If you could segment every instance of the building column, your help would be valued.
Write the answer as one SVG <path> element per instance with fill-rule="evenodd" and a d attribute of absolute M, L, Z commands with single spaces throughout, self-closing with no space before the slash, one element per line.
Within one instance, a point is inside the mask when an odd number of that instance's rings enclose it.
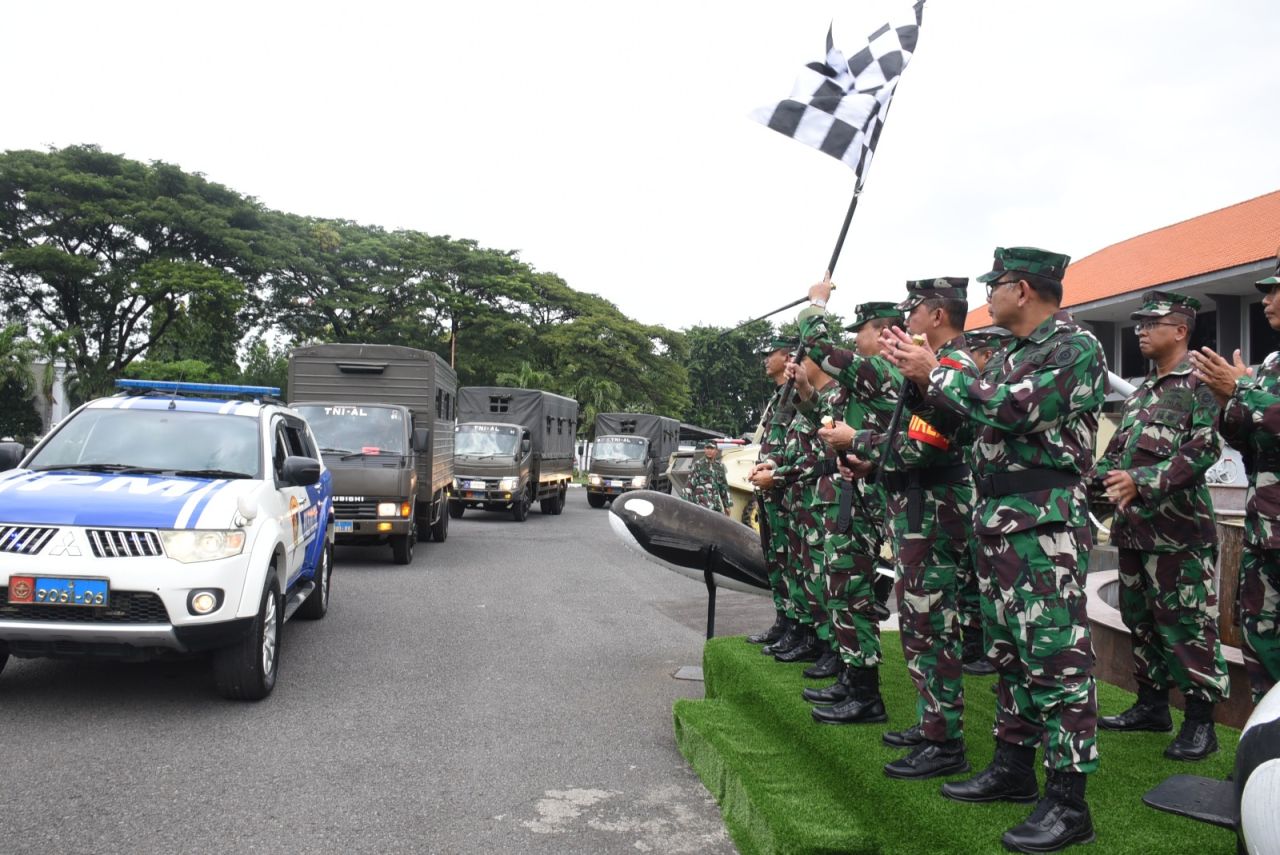
<path fill-rule="evenodd" d="M 1243 338 L 1243 317 L 1240 295 L 1210 294 L 1208 296 L 1214 301 L 1217 313 L 1216 336 L 1217 344 L 1216 351 L 1230 359 L 1231 354 L 1238 348 L 1242 348 Z"/>

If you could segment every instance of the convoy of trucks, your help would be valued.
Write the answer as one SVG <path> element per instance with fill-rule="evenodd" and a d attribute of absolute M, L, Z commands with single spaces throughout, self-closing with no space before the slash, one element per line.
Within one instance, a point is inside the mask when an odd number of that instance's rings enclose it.
<path fill-rule="evenodd" d="M 448 513 L 455 518 L 461 518 L 467 508 L 481 508 L 488 511 L 509 511 L 514 521 L 523 522 L 532 504 L 537 501 L 543 514 L 559 515 L 563 509 L 572 475 L 574 444 L 577 430 L 578 404 L 573 399 L 539 390 L 506 387 L 478 386 L 458 390 L 458 422 L 455 432 L 455 482 Z"/>
<path fill-rule="evenodd" d="M 363 344 L 319 344 L 292 350 L 289 361 L 288 394 L 290 404 L 309 422 L 332 478 L 336 543 L 360 545 L 389 544 L 395 564 L 409 564 L 417 541 L 446 540 L 449 520 L 448 499 L 453 483 L 454 435 L 457 383 L 455 371 L 436 353 L 402 346 Z"/>
<path fill-rule="evenodd" d="M 601 413 L 596 416 L 593 450 L 586 483 L 588 503 L 593 508 L 601 508 L 615 497 L 632 490 L 647 489 L 671 492 L 671 484 L 667 472 L 669 457 L 678 449 L 680 422 L 673 418 L 641 413 Z"/>

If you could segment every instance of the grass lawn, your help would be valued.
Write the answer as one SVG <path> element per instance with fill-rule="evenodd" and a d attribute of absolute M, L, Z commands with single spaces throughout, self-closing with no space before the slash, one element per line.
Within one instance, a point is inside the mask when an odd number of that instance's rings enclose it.
<path fill-rule="evenodd" d="M 1024 819 L 1033 805 L 959 803 L 943 798 L 938 791 L 942 779 L 903 782 L 885 777 L 882 765 L 906 753 L 881 744 L 883 730 L 905 728 L 914 722 L 915 693 L 903 662 L 898 634 L 884 633 L 885 662 L 881 669 L 882 691 L 890 718 L 888 725 L 827 726 L 814 723 L 800 689 L 830 683 L 803 679 L 804 664 L 780 665 L 740 637 L 710 639 L 704 651 L 705 700 L 678 700 L 673 711 L 678 747 L 719 803 L 728 831 L 741 853 L 900 853 L 906 855 L 1003 852 L 1001 833 Z M 1097 833 L 1096 843 L 1070 850 L 1086 855 L 1183 853 L 1235 855 L 1235 837 L 1227 831 L 1154 810 L 1141 803 L 1142 794 L 1171 774 L 1188 773 L 1223 779 L 1232 769 L 1239 732 L 1218 724 L 1219 753 L 1195 765 L 1167 760 L 1161 754 L 1173 735 L 1099 733 L 1101 768 L 1089 781 L 1088 797 Z M 994 677 L 966 677 L 968 759 L 977 772 L 993 758 Z M 1133 694 L 1099 683 L 1100 714 L 1115 714 L 1132 704 Z M 1182 713 L 1173 710 L 1175 733 Z"/>

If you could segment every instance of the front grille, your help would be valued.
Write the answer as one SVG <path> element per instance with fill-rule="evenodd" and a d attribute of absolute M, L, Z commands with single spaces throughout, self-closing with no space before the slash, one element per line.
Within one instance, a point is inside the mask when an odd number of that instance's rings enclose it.
<path fill-rule="evenodd" d="M 99 529 L 88 529 L 86 533 L 94 556 L 100 558 L 129 557 L 151 557 L 163 555 L 158 535 L 154 531 Z"/>
<path fill-rule="evenodd" d="M 108 608 L 95 607 L 8 603 L 8 586 L 0 586 L 0 621 L 32 621 L 58 623 L 84 622 L 110 624 L 169 624 L 170 620 L 162 601 L 156 594 L 149 592 L 111 591 Z"/>
<path fill-rule="evenodd" d="M 0 525 L 0 552 L 4 552 L 31 555 L 38 554 L 59 529 L 51 527 Z"/>
<path fill-rule="evenodd" d="M 339 519 L 377 519 L 377 502 L 357 502 L 333 501 L 335 517 Z"/>

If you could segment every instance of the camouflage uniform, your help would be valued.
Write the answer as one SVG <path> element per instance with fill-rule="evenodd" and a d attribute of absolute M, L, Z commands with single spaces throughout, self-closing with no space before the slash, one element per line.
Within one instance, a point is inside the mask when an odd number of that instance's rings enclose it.
<path fill-rule="evenodd" d="M 1229 680 L 1217 632 L 1218 605 L 1215 584 L 1217 533 L 1209 492 L 1203 475 L 1219 458 L 1222 444 L 1216 430 L 1218 406 L 1212 391 L 1192 376 L 1190 360 L 1186 357 L 1164 377 L 1152 371 L 1137 392 L 1126 401 L 1120 424 L 1098 464 L 1094 490 L 1102 490 L 1101 481 L 1110 471 L 1127 471 L 1138 489 L 1138 498 L 1114 516 L 1111 543 L 1118 547 L 1121 585 L 1120 612 L 1132 635 L 1135 675 L 1142 696 L 1165 698 L 1172 682 L 1188 697 L 1215 704 L 1228 696 Z M 1158 318 L 1180 313 L 1194 319 L 1198 302 L 1183 295 L 1149 292 L 1135 319 Z"/>
<path fill-rule="evenodd" d="M 806 438 L 815 435 L 816 427 L 804 414 L 793 410 L 782 445 L 772 451 L 767 461 L 774 463 L 774 482 L 780 496 L 780 504 L 786 524 L 783 533 L 785 540 L 785 577 L 791 608 L 786 614 L 804 625 L 814 627 L 815 623 L 805 588 L 806 569 L 804 565 L 805 555 L 803 485 L 800 479 L 800 473 L 813 468 L 815 461 L 811 444 Z"/>
<path fill-rule="evenodd" d="M 782 491 L 779 486 L 765 490 L 757 490 L 756 495 L 768 539 L 765 549 L 765 558 L 776 611 L 785 614 L 791 621 L 796 619 L 795 605 L 791 600 L 786 580 L 788 519 L 782 500 Z M 792 409 L 789 404 L 785 411 L 779 412 L 784 386 L 779 385 L 768 403 L 762 416 L 761 448 L 757 460 L 762 461 L 784 445 L 791 419 Z"/>
<path fill-rule="evenodd" d="M 875 609 L 875 568 L 883 538 L 883 492 L 860 483 L 852 484 L 854 507 L 847 530 L 839 530 L 839 476 L 831 481 L 837 493 L 823 520 L 824 543 L 819 557 L 826 569 L 827 600 L 830 605 L 836 644 L 843 663 L 854 668 L 873 668 L 880 663 L 879 619 Z M 902 380 L 900 372 L 880 356 L 867 357 L 833 343 L 824 314 L 812 306 L 800 312 L 801 335 L 809 345 L 809 355 L 849 393 L 842 398 L 843 406 L 831 414 L 856 429 L 885 430 L 895 405 Z M 901 317 L 892 303 L 860 304 L 851 331 L 875 317 Z"/>
<path fill-rule="evenodd" d="M 895 562 L 895 582 L 901 642 L 908 670 L 918 692 L 917 711 L 923 737 L 932 742 L 962 739 L 964 706 L 959 601 L 961 585 L 972 575 L 969 543 L 975 494 L 966 455 L 975 435 L 972 424 L 948 411 L 917 410 L 895 433 L 887 458 L 882 459 L 884 433 L 864 430 L 856 433 L 851 450 L 861 458 L 876 462 L 881 470 L 876 482 L 885 489 Z M 967 279 L 908 282 L 909 299 L 897 307 L 909 314 L 917 304 L 935 296 L 965 300 Z M 938 348 L 938 358 L 974 369 L 961 335 Z M 908 390 L 908 403 L 922 404 L 912 385 Z"/>
<path fill-rule="evenodd" d="M 704 456 L 695 459 L 690 474 L 688 484 L 688 499 L 694 503 L 717 512 L 724 513 L 730 508 L 731 503 L 724 465 L 719 459 L 709 459 Z"/>
<path fill-rule="evenodd" d="M 1240 572 L 1239 603 L 1242 626 L 1246 643 L 1243 653 L 1255 703 L 1280 680 L 1280 351 L 1269 354 L 1254 376 L 1240 378 L 1222 414 L 1219 428 L 1229 444 L 1243 454 L 1248 474 L 1243 560 Z M 1275 275 L 1257 282 L 1258 289 L 1268 294 L 1280 281 L 1280 263 Z"/>
<path fill-rule="evenodd" d="M 1096 725 L 1097 703 L 1084 581 L 1092 538 L 1082 475 L 1092 469 L 1098 414 L 1105 396 L 1105 360 L 1098 340 L 1060 309 L 1024 338 L 1013 341 L 977 379 L 962 361 L 945 360 L 931 373 L 926 402 L 980 424 L 975 451 L 978 497 L 974 520 L 979 584 L 986 595 L 983 606 L 989 658 L 999 671 L 996 740 L 1032 749 L 1045 741 L 1045 763 L 1052 771 L 1086 773 L 1097 769 Z M 989 283 L 1010 269 L 1060 279 L 1068 258 L 1034 249 L 996 250 L 996 270 L 978 279 Z"/>

